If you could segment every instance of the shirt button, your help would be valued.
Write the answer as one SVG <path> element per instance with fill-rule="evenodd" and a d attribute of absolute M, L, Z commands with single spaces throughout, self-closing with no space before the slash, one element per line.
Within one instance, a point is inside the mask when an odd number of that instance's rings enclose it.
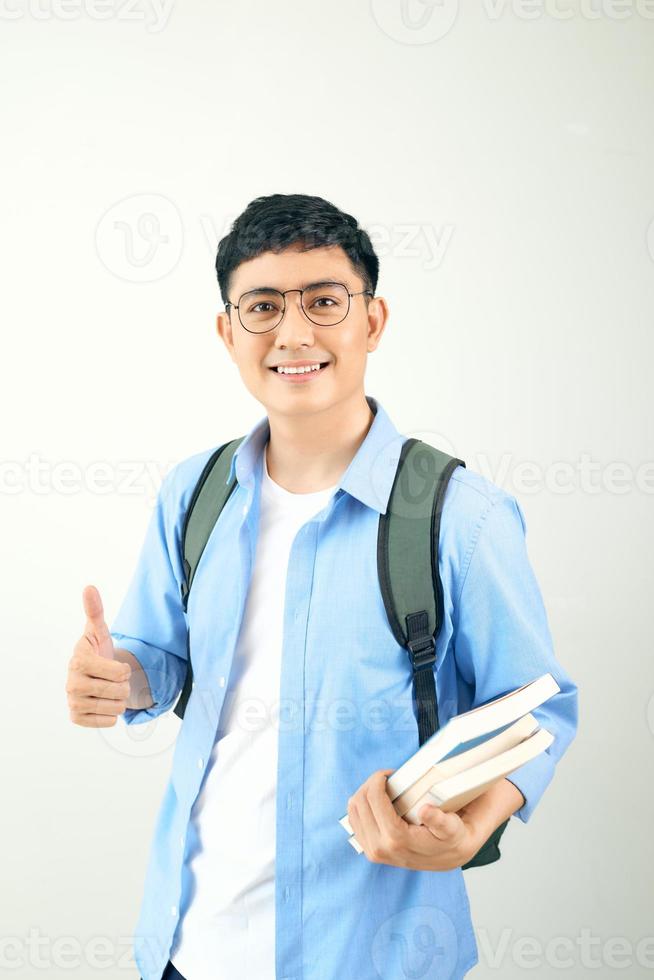
<path fill-rule="evenodd" d="M 222 674 L 219 678 L 219 686 L 224 688 L 226 680 L 225 676 L 222 676 Z"/>
<path fill-rule="evenodd" d="M 246 505 L 244 505 L 242 509 L 242 513 L 244 517 L 247 514 L 248 510 L 248 506 Z"/>
<path fill-rule="evenodd" d="M 185 843 L 185 839 L 183 835 L 181 835 L 180 838 L 180 845 L 183 847 Z"/>
<path fill-rule="evenodd" d="M 284 892 L 284 899 L 287 903 L 290 897 L 290 888 L 286 885 Z"/>
<path fill-rule="evenodd" d="M 200 758 L 198 760 L 198 768 L 201 769 L 203 768 L 203 760 L 204 759 Z"/>
<path fill-rule="evenodd" d="M 177 908 L 176 906 L 172 906 L 171 909 L 171 914 L 173 917 L 177 915 Z"/>
<path fill-rule="evenodd" d="M 301 617 L 301 612 L 298 608 L 295 612 L 294 616 L 294 620 L 297 624 L 298 623 Z"/>
<path fill-rule="evenodd" d="M 293 796 L 290 792 L 287 796 L 287 809 L 291 810 L 293 803 Z"/>

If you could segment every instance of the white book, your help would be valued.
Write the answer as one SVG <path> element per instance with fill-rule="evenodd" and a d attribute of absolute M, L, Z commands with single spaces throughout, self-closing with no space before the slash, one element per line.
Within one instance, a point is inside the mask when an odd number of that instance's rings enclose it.
<path fill-rule="evenodd" d="M 418 823 L 417 812 L 426 803 L 442 799 L 438 805 L 445 810 L 459 809 L 489 788 L 492 784 L 546 749 L 553 741 L 552 734 L 538 727 L 538 722 L 530 712 L 561 689 L 551 674 L 547 673 L 518 689 L 452 718 L 387 779 L 386 790 L 398 813 L 411 823 Z M 350 844 L 360 853 L 361 849 L 345 814 L 339 821 L 349 835 Z"/>

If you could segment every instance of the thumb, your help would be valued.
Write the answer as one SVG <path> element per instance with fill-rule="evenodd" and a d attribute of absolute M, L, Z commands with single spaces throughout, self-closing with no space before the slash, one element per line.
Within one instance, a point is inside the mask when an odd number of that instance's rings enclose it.
<path fill-rule="evenodd" d="M 444 840 L 456 834 L 461 818 L 454 812 L 445 812 L 440 808 L 433 804 L 428 804 L 422 807 L 418 815 L 425 827 L 430 830 L 433 835 L 442 840 Z"/>
<path fill-rule="evenodd" d="M 98 589 L 92 585 L 84 587 L 82 595 L 83 606 L 86 618 L 85 634 L 99 655 L 109 659 L 114 659 L 114 648 L 108 627 L 105 621 L 102 601 Z"/>

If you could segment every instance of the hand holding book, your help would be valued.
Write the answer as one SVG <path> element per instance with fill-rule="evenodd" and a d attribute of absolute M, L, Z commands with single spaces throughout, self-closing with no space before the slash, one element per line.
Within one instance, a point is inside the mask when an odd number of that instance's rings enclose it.
<path fill-rule="evenodd" d="M 419 826 L 413 826 L 397 815 L 386 791 L 386 776 L 393 770 L 379 770 L 371 775 L 350 800 L 350 814 L 357 833 L 357 849 L 365 853 L 370 861 L 417 870 L 445 871 L 458 867 L 467 862 L 478 850 L 482 842 L 480 836 L 482 824 L 464 810 L 460 813 L 446 813 L 435 807 L 423 807 L 425 817 Z"/>
<path fill-rule="evenodd" d="M 552 745 L 554 735 L 539 726 L 531 711 L 560 690 L 552 674 L 545 674 L 531 682 L 494 700 L 453 718 L 421 746 L 415 754 L 396 770 L 380 770 L 362 785 L 348 802 L 348 814 L 339 821 L 350 836 L 349 843 L 360 853 L 364 850 L 348 818 L 352 811 L 366 841 L 379 840 L 382 826 L 387 845 L 391 838 L 404 848 L 404 867 L 419 867 L 405 861 L 424 858 L 435 835 L 444 834 L 465 863 L 476 851 L 465 857 L 467 847 L 481 846 L 488 833 L 488 819 L 479 821 L 480 807 L 465 806 L 484 794 L 500 816 L 495 826 L 517 809 L 523 799 L 519 790 L 504 777 Z M 375 846 L 373 850 L 379 855 L 382 849 L 387 856 L 385 863 L 400 863 L 387 858 L 392 849 Z M 427 833 L 409 834 L 409 825 Z M 436 810 L 425 809 L 427 804 L 435 804 Z M 419 854 L 410 853 L 417 847 Z"/>

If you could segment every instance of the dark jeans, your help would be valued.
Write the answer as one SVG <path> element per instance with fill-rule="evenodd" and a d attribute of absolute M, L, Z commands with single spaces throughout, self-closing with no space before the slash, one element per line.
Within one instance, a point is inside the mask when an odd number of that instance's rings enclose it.
<path fill-rule="evenodd" d="M 175 968 L 169 959 L 163 974 L 161 980 L 185 980 L 181 973 Z"/>
<path fill-rule="evenodd" d="M 185 980 L 181 973 L 179 973 L 173 965 L 169 959 L 162 975 L 161 980 Z"/>

